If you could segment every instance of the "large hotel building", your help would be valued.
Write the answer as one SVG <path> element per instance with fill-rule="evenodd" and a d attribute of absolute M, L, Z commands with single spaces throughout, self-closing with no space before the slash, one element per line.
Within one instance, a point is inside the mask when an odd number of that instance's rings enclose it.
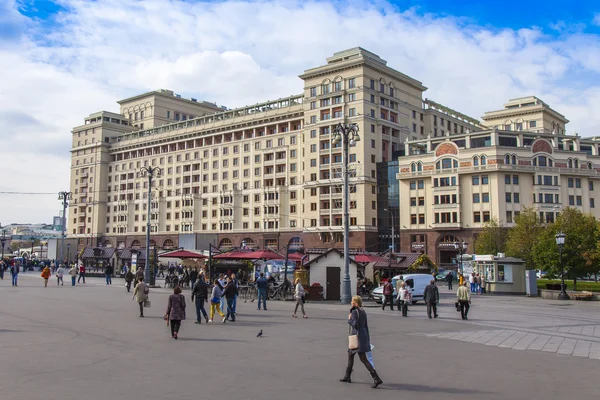
<path fill-rule="evenodd" d="M 73 129 L 71 176 L 70 187 L 74 197 L 69 206 L 68 235 L 82 245 L 125 248 L 145 246 L 148 199 L 148 179 L 142 172 L 142 167 L 159 167 L 162 173 L 153 180 L 150 224 L 153 244 L 159 248 L 186 247 L 206 250 L 209 243 L 222 248 L 241 246 L 282 248 L 291 238 L 299 238 L 308 249 L 342 246 L 342 146 L 331 142 L 336 124 L 356 124 L 361 138 L 349 150 L 350 201 L 350 248 L 372 252 L 387 249 L 392 239 L 391 228 L 395 227 L 395 250 L 407 252 L 426 252 L 440 263 L 449 262 L 456 252 L 451 244 L 460 239 L 471 243 L 486 221 L 495 216 L 510 225 L 523 206 L 535 206 L 545 220 L 552 221 L 563 206 L 574 206 L 595 214 L 593 182 L 598 176 L 598 142 L 565 134 L 566 118 L 535 97 L 511 100 L 502 110 L 485 113 L 481 122 L 423 97 L 424 84 L 389 67 L 382 58 L 359 47 L 333 54 L 324 65 L 302 72 L 303 92 L 297 95 L 233 109 L 194 99 L 185 99 L 169 90 L 159 90 L 120 100 L 120 113 L 101 111 L 87 117 L 84 124 Z"/>

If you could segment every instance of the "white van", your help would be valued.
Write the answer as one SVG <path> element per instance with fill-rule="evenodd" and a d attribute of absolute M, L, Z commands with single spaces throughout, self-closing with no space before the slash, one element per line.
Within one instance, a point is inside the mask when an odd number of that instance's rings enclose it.
<path fill-rule="evenodd" d="M 394 302 L 397 295 L 395 291 L 396 284 L 400 277 L 403 276 L 405 282 L 411 291 L 413 304 L 420 300 L 422 301 L 425 287 L 430 284 L 430 282 L 432 279 L 432 275 L 426 274 L 408 274 L 406 275 L 398 275 L 392 278 L 392 284 L 394 288 Z M 377 303 L 381 303 L 383 296 L 383 287 L 381 286 L 374 289 L 372 293 L 373 297 Z"/>

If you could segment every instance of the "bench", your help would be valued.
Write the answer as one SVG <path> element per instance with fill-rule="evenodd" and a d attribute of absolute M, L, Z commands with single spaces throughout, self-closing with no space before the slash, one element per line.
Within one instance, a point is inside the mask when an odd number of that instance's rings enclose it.
<path fill-rule="evenodd" d="M 588 300 L 588 301 L 593 299 L 593 293 L 588 291 L 580 291 L 582 292 L 578 292 L 571 294 L 570 293 L 570 297 L 575 299 L 576 300 Z"/>

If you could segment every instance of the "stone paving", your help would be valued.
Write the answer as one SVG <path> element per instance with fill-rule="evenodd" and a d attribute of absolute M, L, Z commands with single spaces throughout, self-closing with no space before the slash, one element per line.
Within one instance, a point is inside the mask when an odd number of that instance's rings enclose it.
<path fill-rule="evenodd" d="M 423 305 L 411 306 L 408 318 L 402 318 L 397 311 L 384 311 L 370 303 L 367 309 L 375 364 L 385 383 L 377 392 L 370 389 L 370 378 L 362 365 L 355 364 L 352 384 L 341 384 L 338 380 L 343 375 L 346 359 L 348 307 L 333 303 L 306 303 L 309 319 L 291 319 L 293 304 L 289 302 L 269 302 L 269 311 L 257 311 L 255 303 L 240 302 L 236 324 L 193 325 L 193 307 L 188 295 L 188 320 L 184 321 L 179 341 L 172 340 L 162 319 L 169 290 L 157 289 L 151 292 L 152 308 L 146 310 L 146 319 L 137 318 L 137 307 L 118 278 L 108 288 L 101 279 L 89 279 L 87 285 L 43 287 L 38 273 L 21 276 L 19 288 L 11 288 L 9 279 L 0 282 L 0 393 L 2 400 L 59 399 L 63 400 L 154 399 L 350 399 L 391 396 L 407 399 L 532 399 L 589 398 L 597 396 L 598 352 L 600 317 L 598 303 L 576 302 L 562 303 L 522 297 L 474 297 L 469 321 L 462 321 L 453 306 L 454 298 L 443 287 L 439 319 L 428 320 Z M 261 328 L 265 338 L 255 338 Z"/>

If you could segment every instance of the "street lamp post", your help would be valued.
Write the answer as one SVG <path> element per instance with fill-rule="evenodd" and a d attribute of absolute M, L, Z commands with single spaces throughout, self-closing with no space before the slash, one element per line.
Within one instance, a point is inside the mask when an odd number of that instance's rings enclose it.
<path fill-rule="evenodd" d="M 4 258 L 4 253 L 6 241 L 7 241 L 5 233 L 6 233 L 6 230 L 2 230 L 2 235 L 0 238 L 0 242 L 2 249 L 2 255 L 0 260 L 3 260 Z"/>
<path fill-rule="evenodd" d="M 154 277 L 154 274 L 151 274 L 150 268 L 150 241 L 151 219 L 152 193 L 152 183 L 154 176 L 159 177 L 162 171 L 160 167 L 155 167 L 150 166 L 146 167 L 142 167 L 140 170 L 142 176 L 147 175 L 148 177 L 148 194 L 147 213 L 146 236 L 146 255 L 144 277 L 145 275 L 145 282 L 148 282 L 151 286 L 155 283 L 150 281 L 151 276 Z"/>
<path fill-rule="evenodd" d="M 392 278 L 391 269 L 391 259 L 395 249 L 394 242 L 395 227 L 394 226 L 394 216 L 393 212 L 386 208 L 384 211 L 389 212 L 391 216 L 391 244 L 389 248 L 390 252 L 389 251 L 388 264 L 388 278 Z"/>
<path fill-rule="evenodd" d="M 348 174 L 349 156 L 349 146 L 354 144 L 361 139 L 358 134 L 359 130 L 357 124 L 344 125 L 340 123 L 335 127 L 332 142 L 334 145 L 341 142 L 343 149 L 343 218 L 344 234 L 343 241 L 344 247 L 344 275 L 342 283 L 341 304 L 347 304 L 351 303 L 352 291 L 350 272 L 349 237 L 349 178 Z"/>
<path fill-rule="evenodd" d="M 566 291 L 566 287 L 564 277 L 564 267 L 563 263 L 562 258 L 563 249 L 566 237 L 565 233 L 560 232 L 555 235 L 556 243 L 559 249 L 559 261 L 561 268 L 561 292 L 558 297 L 558 299 L 563 300 L 569 300 L 569 296 Z"/>
<path fill-rule="evenodd" d="M 70 245 L 68 242 L 67 247 L 67 268 L 70 264 Z"/>
<path fill-rule="evenodd" d="M 68 201 L 72 199 L 72 192 L 62 191 L 58 193 L 58 199 L 62 201 L 63 210 L 63 214 L 61 224 L 61 245 L 59 251 L 59 260 L 58 258 L 59 263 L 64 261 L 64 245 L 66 226 L 66 210 L 68 206 Z"/>
<path fill-rule="evenodd" d="M 463 255 L 467 247 L 467 243 L 464 241 L 460 242 L 458 242 L 454 243 L 454 247 L 459 251 L 460 262 L 459 263 L 459 268 L 458 273 L 462 274 L 463 272 Z M 457 273 L 457 278 L 458 276 L 458 274 Z"/>

